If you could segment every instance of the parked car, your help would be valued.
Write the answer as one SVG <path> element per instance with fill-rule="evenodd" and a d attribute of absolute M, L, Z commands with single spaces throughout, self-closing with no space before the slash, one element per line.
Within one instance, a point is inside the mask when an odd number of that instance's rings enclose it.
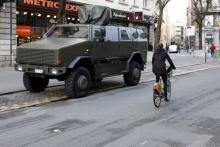
<path fill-rule="evenodd" d="M 86 96 L 91 85 L 103 78 L 116 75 L 123 75 L 125 84 L 129 86 L 134 86 L 139 83 L 141 76 L 141 70 L 144 70 L 144 65 L 146 64 L 147 48 L 146 44 L 147 44 L 146 34 L 141 29 L 135 28 L 111 26 L 103 26 L 75 24 L 68 25 L 58 25 L 49 30 L 48 34 L 44 39 L 34 42 L 22 45 L 17 48 L 17 63 L 15 66 L 15 70 L 24 72 L 23 81 L 25 88 L 31 92 L 43 92 L 48 85 L 49 79 L 56 79 L 61 81 L 65 81 L 65 91 L 67 96 L 76 98 Z"/>
<path fill-rule="evenodd" d="M 169 53 L 178 53 L 179 49 L 180 48 L 176 45 L 170 45 L 169 48 Z"/>

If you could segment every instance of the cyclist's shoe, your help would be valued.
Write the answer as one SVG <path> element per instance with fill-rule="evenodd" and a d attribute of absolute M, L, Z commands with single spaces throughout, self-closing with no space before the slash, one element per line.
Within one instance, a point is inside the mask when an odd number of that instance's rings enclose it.
<path fill-rule="evenodd" d="M 168 102 L 169 100 L 166 98 L 164 98 L 164 101 Z"/>

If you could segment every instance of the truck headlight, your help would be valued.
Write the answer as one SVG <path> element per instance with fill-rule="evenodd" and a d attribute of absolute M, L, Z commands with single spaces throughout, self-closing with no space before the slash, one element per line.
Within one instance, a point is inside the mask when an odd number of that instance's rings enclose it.
<path fill-rule="evenodd" d="M 51 73 L 55 75 L 59 74 L 58 73 L 58 70 L 56 69 L 51 69 Z"/>
<path fill-rule="evenodd" d="M 17 68 L 18 71 L 23 71 L 23 67 L 20 65 L 18 65 Z"/>

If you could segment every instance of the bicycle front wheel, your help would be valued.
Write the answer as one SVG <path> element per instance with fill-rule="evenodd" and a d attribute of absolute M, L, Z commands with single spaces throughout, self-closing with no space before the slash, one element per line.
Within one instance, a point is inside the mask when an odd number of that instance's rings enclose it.
<path fill-rule="evenodd" d="M 169 102 L 171 98 L 171 83 L 169 79 L 167 82 L 167 98 Z"/>
<path fill-rule="evenodd" d="M 161 103 L 161 99 L 159 95 L 159 93 L 158 95 L 155 91 L 153 94 L 153 101 L 156 108 L 159 108 Z"/>

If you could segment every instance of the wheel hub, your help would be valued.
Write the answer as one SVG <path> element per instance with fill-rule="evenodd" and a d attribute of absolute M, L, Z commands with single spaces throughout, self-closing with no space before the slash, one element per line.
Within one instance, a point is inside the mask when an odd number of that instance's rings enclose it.
<path fill-rule="evenodd" d="M 78 87 L 81 89 L 86 89 L 88 86 L 88 80 L 86 76 L 82 75 L 78 78 L 77 83 Z"/>
<path fill-rule="evenodd" d="M 132 73 L 135 78 L 138 79 L 140 76 L 140 70 L 138 68 L 134 68 Z"/>

